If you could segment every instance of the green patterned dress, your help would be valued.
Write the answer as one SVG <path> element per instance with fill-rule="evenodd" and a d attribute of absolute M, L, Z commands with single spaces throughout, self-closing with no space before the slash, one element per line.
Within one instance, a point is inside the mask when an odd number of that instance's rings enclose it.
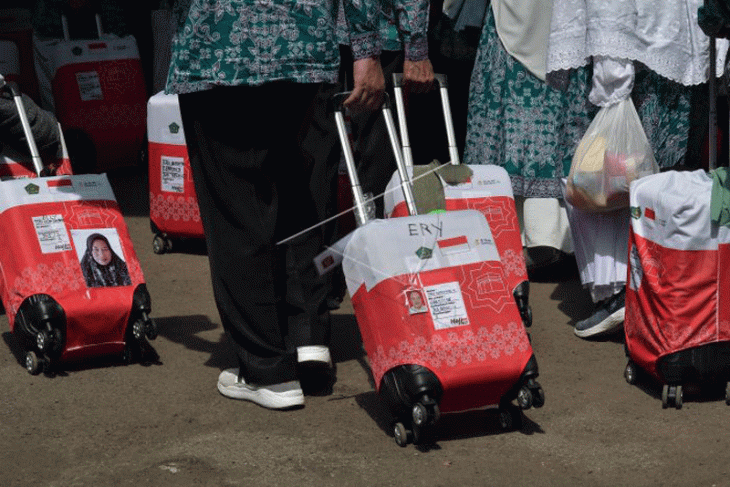
<path fill-rule="evenodd" d="M 503 166 L 511 176 L 515 195 L 530 198 L 563 198 L 559 179 L 568 176 L 574 151 L 598 109 L 587 100 L 591 84 L 591 68 L 585 67 L 571 71 L 566 91 L 555 89 L 533 75 L 506 52 L 497 34 L 492 13 L 490 8 L 483 29 L 470 87 L 466 142 L 464 160 L 465 164 L 495 164 Z M 670 81 L 644 69 L 638 69 L 632 97 L 660 167 L 670 167 L 684 162 L 687 147 L 691 89 Z"/>

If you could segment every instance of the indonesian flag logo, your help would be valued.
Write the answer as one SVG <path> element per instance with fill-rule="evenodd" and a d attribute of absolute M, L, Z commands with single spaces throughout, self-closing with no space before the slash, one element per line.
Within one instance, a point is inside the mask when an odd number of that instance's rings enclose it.
<path fill-rule="evenodd" d="M 655 220 L 656 216 L 655 211 L 651 208 L 645 208 L 644 213 L 644 214 L 646 218 L 651 220 Z"/>
<path fill-rule="evenodd" d="M 58 179 L 54 180 L 48 180 L 47 183 L 48 190 L 52 193 L 66 193 L 73 192 L 74 188 L 73 183 L 71 179 Z"/>
<path fill-rule="evenodd" d="M 444 255 L 466 252 L 470 250 L 468 240 L 466 236 L 460 236 L 451 238 L 439 240 L 437 243 L 441 251 Z"/>
<path fill-rule="evenodd" d="M 47 184 L 49 188 L 73 187 L 73 182 L 69 179 L 59 179 L 57 180 L 51 180 L 47 181 Z"/>

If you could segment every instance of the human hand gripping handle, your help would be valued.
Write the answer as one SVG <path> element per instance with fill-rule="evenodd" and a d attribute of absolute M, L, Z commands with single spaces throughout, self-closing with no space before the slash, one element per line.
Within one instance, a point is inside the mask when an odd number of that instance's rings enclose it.
<path fill-rule="evenodd" d="M 433 89 L 434 86 L 435 76 L 431 60 L 425 59 L 420 61 L 415 61 L 405 60 L 403 67 L 403 83 L 407 91 L 411 93 L 425 93 Z"/>
<path fill-rule="evenodd" d="M 353 69 L 354 87 L 350 95 L 343 103 L 344 106 L 353 110 L 375 110 L 381 107 L 385 90 L 385 83 L 384 76 L 380 62 L 378 58 L 365 58 L 354 61 Z"/>

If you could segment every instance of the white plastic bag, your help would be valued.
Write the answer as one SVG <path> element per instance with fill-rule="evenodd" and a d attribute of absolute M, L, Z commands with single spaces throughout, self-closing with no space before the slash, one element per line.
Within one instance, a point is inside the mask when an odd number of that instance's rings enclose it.
<path fill-rule="evenodd" d="M 659 168 L 633 103 L 629 97 L 617 103 L 601 108 L 579 144 L 573 158 L 565 195 L 569 203 L 579 209 L 586 211 L 608 211 L 629 206 L 629 186 L 631 182 L 644 176 L 659 172 Z"/>

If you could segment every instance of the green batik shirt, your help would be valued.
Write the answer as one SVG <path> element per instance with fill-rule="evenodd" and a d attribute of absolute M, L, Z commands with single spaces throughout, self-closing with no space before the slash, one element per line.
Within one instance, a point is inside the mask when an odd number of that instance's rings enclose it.
<path fill-rule="evenodd" d="M 187 93 L 205 90 L 217 86 L 257 85 L 278 80 L 288 80 L 301 83 L 336 82 L 339 65 L 339 54 L 335 28 L 339 0 L 193 0 L 173 40 L 171 62 L 166 89 L 167 93 Z M 380 13 L 375 4 L 376 0 L 343 0 L 357 59 L 380 55 L 381 41 L 377 30 Z"/>
<path fill-rule="evenodd" d="M 429 0 L 377 0 L 382 12 L 379 21 L 380 36 L 383 42 L 382 49 L 390 51 L 404 51 L 405 58 L 410 61 L 420 61 L 428 58 L 428 39 L 429 9 Z M 340 9 L 337 27 L 337 33 L 340 45 L 357 45 L 351 42 L 348 26 L 348 21 L 344 14 L 344 9 Z"/>

